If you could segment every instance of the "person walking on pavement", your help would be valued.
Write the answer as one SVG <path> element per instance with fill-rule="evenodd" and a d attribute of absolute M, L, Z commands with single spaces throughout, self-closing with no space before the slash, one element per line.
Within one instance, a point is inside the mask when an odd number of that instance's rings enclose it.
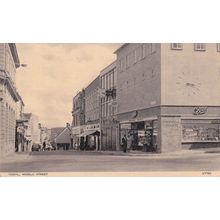
<path fill-rule="evenodd" d="M 122 144 L 123 152 L 126 153 L 127 151 L 127 138 L 125 133 L 122 139 Z"/>
<path fill-rule="evenodd" d="M 44 140 L 43 145 L 43 149 L 41 150 L 45 151 L 46 149 L 46 142 Z"/>

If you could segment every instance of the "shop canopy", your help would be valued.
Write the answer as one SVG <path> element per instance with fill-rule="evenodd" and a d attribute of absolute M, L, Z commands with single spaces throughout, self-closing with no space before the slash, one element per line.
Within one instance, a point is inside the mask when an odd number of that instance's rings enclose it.
<path fill-rule="evenodd" d="M 93 135 L 98 135 L 101 133 L 97 130 L 88 130 L 90 131 L 86 131 L 79 135 L 80 137 L 84 136 Z"/>

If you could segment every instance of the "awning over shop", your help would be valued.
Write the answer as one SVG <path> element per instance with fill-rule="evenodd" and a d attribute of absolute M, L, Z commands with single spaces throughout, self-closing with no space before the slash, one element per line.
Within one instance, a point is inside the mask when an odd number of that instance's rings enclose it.
<path fill-rule="evenodd" d="M 88 130 L 90 131 L 86 131 L 79 135 L 79 137 L 91 135 L 98 135 L 101 133 L 97 130 Z"/>

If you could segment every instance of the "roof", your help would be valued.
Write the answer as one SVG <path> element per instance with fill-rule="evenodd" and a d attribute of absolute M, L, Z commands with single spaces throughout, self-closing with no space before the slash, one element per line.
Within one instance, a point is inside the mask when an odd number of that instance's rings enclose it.
<path fill-rule="evenodd" d="M 124 44 L 115 51 L 114 54 L 118 53 L 119 51 L 128 45 L 128 43 L 126 43 Z"/>
<path fill-rule="evenodd" d="M 64 127 L 57 127 L 49 129 L 51 130 L 51 134 L 50 139 L 51 141 L 55 141 L 53 140 L 66 128 Z"/>
<path fill-rule="evenodd" d="M 60 144 L 66 143 L 70 143 L 71 141 L 70 142 L 71 134 L 71 129 L 69 127 L 65 127 L 61 133 L 57 135 L 56 139 L 55 137 L 55 142 L 58 143 L 62 143 Z"/>
<path fill-rule="evenodd" d="M 102 76 L 110 71 L 115 68 L 116 68 L 116 60 L 110 64 L 100 71 L 100 76 Z"/>

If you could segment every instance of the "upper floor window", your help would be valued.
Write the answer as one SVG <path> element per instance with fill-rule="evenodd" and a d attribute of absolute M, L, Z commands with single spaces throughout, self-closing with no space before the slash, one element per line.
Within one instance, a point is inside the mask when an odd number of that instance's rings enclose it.
<path fill-rule="evenodd" d="M 205 51 L 206 49 L 206 44 L 204 43 L 195 43 L 195 47 L 194 45 L 196 51 Z"/>
<path fill-rule="evenodd" d="M 156 51 L 156 44 L 155 43 L 151 43 L 150 45 L 151 49 L 151 53 L 157 52 Z"/>
<path fill-rule="evenodd" d="M 220 43 L 217 43 L 217 51 L 220 52 Z"/>
<path fill-rule="evenodd" d="M 142 59 L 146 57 L 146 45 L 144 44 L 142 44 L 141 49 L 141 57 Z"/>
<path fill-rule="evenodd" d="M 171 49 L 176 50 L 182 50 L 183 46 L 182 47 L 182 43 L 172 43 L 171 45 Z"/>
<path fill-rule="evenodd" d="M 134 63 L 137 63 L 137 50 L 135 48 L 134 53 Z"/>
<path fill-rule="evenodd" d="M 128 68 L 130 64 L 130 55 L 127 55 L 126 58 L 126 68 Z"/>

